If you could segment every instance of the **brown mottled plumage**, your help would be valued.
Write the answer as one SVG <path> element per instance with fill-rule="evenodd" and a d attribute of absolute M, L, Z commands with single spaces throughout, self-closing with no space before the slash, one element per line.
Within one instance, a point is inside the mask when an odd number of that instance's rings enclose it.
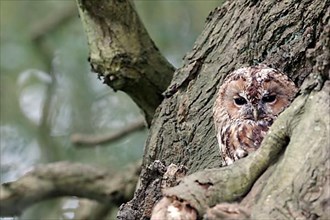
<path fill-rule="evenodd" d="M 297 88 L 289 78 L 279 71 L 268 67 L 264 65 L 258 65 L 260 66 L 241 68 L 229 74 L 220 88 L 213 109 L 213 114 L 217 137 L 224 166 L 228 165 L 241 158 L 247 156 L 250 152 L 254 151 L 259 147 L 269 128 L 278 115 L 289 105 L 297 92 Z"/>

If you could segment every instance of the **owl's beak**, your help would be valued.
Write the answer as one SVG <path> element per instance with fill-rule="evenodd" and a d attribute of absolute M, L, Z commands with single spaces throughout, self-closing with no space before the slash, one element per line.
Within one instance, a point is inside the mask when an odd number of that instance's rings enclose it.
<path fill-rule="evenodd" d="M 258 119 L 258 111 L 256 107 L 254 107 L 253 110 L 253 116 L 256 122 Z"/>

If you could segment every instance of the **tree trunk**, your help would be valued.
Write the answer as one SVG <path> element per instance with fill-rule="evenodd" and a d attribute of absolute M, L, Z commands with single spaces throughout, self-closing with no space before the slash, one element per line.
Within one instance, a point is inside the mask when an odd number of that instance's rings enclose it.
<path fill-rule="evenodd" d="M 330 0 L 274 1 L 265 0 L 261 1 L 238 0 L 229 2 L 213 11 L 208 17 L 204 31 L 195 43 L 192 51 L 186 55 L 183 67 L 176 71 L 171 84 L 165 93 L 165 98 L 156 111 L 145 149 L 141 182 L 133 200 L 121 207 L 118 217 L 124 219 L 131 217 L 144 219 L 150 217 L 152 206 L 161 196 L 160 190 L 166 167 L 172 163 L 186 166 L 190 175 L 182 180 L 178 186 L 163 190 L 164 195 L 171 199 L 188 202 L 201 218 L 208 208 L 223 202 L 235 202 L 251 211 L 248 215 L 255 219 L 272 218 L 276 219 L 291 218 L 313 219 L 318 217 L 329 218 L 329 177 L 330 173 L 329 156 L 329 69 L 330 27 L 329 22 Z M 216 92 L 227 74 L 240 67 L 253 65 L 263 63 L 280 70 L 287 74 L 301 89 L 295 101 L 279 118 L 271 130 L 272 134 L 267 137 L 257 152 L 229 167 L 200 171 L 205 169 L 219 167 L 221 163 L 213 125 L 212 110 Z M 158 163 L 154 164 L 155 159 L 161 161 L 164 167 L 160 168 Z"/>

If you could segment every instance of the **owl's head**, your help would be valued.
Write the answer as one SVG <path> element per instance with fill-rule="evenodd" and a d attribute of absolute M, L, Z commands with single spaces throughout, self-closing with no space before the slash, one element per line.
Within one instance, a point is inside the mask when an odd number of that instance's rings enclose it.
<path fill-rule="evenodd" d="M 255 67 L 247 67 L 236 70 L 228 75 L 220 89 L 219 94 L 221 104 L 226 110 L 231 119 L 240 119 L 257 121 L 262 120 L 269 120 L 271 121 L 289 105 L 297 92 L 297 89 L 295 85 L 287 76 L 276 70 L 265 66 L 257 66 Z"/>

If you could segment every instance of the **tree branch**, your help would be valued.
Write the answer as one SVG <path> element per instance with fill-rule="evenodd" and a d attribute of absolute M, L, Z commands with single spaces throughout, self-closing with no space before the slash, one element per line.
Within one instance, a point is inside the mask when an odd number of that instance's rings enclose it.
<path fill-rule="evenodd" d="M 73 196 L 95 200 L 106 204 L 113 203 L 120 204 L 130 198 L 133 194 L 137 182 L 140 165 L 129 168 L 126 172 L 122 172 L 114 175 L 102 170 L 90 166 L 77 163 L 61 162 L 51 164 L 38 167 L 34 170 L 28 173 L 16 181 L 2 184 L 0 190 L 0 216 L 10 216 L 19 215 L 23 210 L 31 205 L 43 200 L 49 199 L 62 196 Z"/>
<path fill-rule="evenodd" d="M 135 131 L 140 130 L 145 128 L 145 124 L 143 120 L 139 120 L 135 122 L 134 122 L 120 130 L 114 133 L 107 134 L 103 135 L 98 135 L 78 134 L 73 134 L 71 137 L 71 142 L 77 146 L 78 147 L 88 147 L 102 144 L 111 142 L 121 138 L 130 133 Z"/>
<path fill-rule="evenodd" d="M 122 90 L 128 94 L 144 112 L 148 124 L 149 126 L 157 107 L 163 99 L 162 94 L 170 83 L 173 73 L 175 69 L 161 54 L 149 36 L 132 5 L 129 0 L 101 0 L 95 1 L 77 0 L 80 16 L 88 39 L 90 51 L 89 59 L 93 70 L 104 77 L 104 82 L 115 90 Z"/>

